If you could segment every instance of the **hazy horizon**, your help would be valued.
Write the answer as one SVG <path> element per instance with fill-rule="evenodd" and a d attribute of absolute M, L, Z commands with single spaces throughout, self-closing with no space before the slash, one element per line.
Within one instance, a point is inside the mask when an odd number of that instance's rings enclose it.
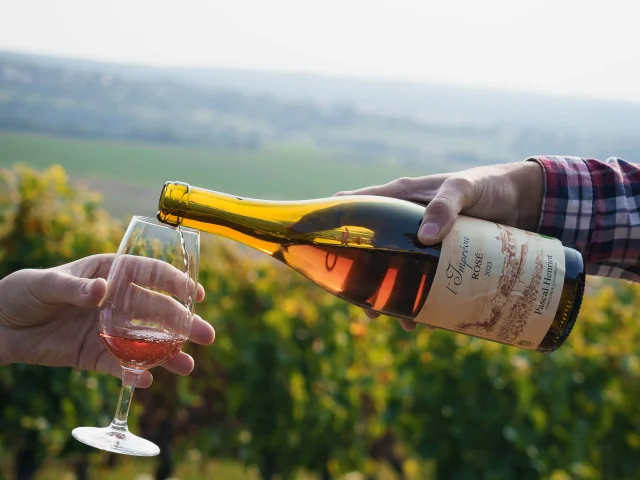
<path fill-rule="evenodd" d="M 492 0 L 479 5 L 470 0 L 433 5 L 409 1 L 389 3 L 324 1 L 322 5 L 281 0 L 264 3 L 248 0 L 229 2 L 187 0 L 182 2 L 141 0 L 133 3 L 117 0 L 100 4 L 78 0 L 23 0 L 18 3 L 0 0 L 0 50 L 118 63 L 160 67 L 216 68 L 266 71 L 468 87 L 579 98 L 640 102 L 640 54 L 634 46 L 640 44 L 640 34 L 635 27 L 635 9 L 622 1 L 608 2 L 606 9 L 593 2 L 568 1 L 560 3 L 546 0 L 526 4 Z"/>

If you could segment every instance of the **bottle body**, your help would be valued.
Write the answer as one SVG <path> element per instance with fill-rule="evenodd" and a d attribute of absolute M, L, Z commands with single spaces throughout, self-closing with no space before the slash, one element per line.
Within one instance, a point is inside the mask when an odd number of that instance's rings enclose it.
<path fill-rule="evenodd" d="M 502 263 L 517 275 L 492 276 L 493 284 L 478 282 L 469 283 L 483 286 L 486 291 L 472 290 L 473 295 L 442 289 L 459 275 L 474 276 L 474 270 L 463 251 L 463 258 L 452 243 L 427 247 L 418 242 L 416 234 L 424 213 L 424 206 L 391 198 L 364 196 L 340 197 L 302 201 L 266 201 L 242 198 L 174 182 L 167 182 L 163 187 L 159 202 L 158 219 L 167 224 L 184 226 L 232 239 L 268 254 L 302 274 L 331 293 L 351 303 L 378 313 L 428 324 L 482 338 L 540 351 L 553 351 L 564 342 L 576 320 L 584 285 L 584 266 L 579 253 L 552 240 L 510 229 L 520 235 L 527 247 L 529 235 L 538 241 L 540 253 L 553 241 L 556 265 L 553 297 L 545 301 L 547 323 L 541 322 L 544 331 L 532 346 L 498 334 L 500 324 L 525 304 L 532 308 L 541 298 L 540 289 L 527 276 L 526 265 L 534 276 L 540 269 L 531 254 L 511 257 Z M 470 296 L 476 299 L 459 312 L 474 311 L 480 303 L 488 313 L 500 310 L 502 321 L 474 322 L 474 318 L 449 318 L 446 302 L 452 301 L 452 317 Z M 503 239 L 494 239 L 493 256 L 506 259 L 513 245 Z M 498 225 L 474 219 L 474 227 L 505 229 Z M 507 278 L 526 277 L 525 282 L 508 283 Z M 521 318 L 525 326 L 533 310 Z M 428 317 L 430 312 L 439 312 L 440 319 Z M 484 239 L 481 231 L 475 238 Z M 440 260 L 444 251 L 446 262 Z M 447 294 L 454 300 L 444 299 Z"/>

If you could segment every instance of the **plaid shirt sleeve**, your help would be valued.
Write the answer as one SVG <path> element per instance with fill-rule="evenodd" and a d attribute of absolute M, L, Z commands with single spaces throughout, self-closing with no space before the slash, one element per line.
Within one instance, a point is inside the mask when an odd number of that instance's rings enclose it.
<path fill-rule="evenodd" d="M 575 157 L 531 157 L 527 160 L 538 162 L 544 170 L 544 196 L 538 233 L 557 238 L 568 246 L 572 246 L 581 252 L 585 260 L 587 274 L 636 281 L 640 281 L 640 166 L 617 158 L 610 158 L 605 161 Z"/>

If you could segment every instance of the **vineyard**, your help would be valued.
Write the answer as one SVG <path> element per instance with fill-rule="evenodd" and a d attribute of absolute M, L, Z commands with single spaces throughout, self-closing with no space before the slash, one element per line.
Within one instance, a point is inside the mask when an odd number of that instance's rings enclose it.
<path fill-rule="evenodd" d="M 102 478 L 122 462 L 138 462 L 155 479 L 175 478 L 183 463 L 198 464 L 202 473 L 213 460 L 234 463 L 240 475 L 250 470 L 263 480 L 304 478 L 337 479 L 356 471 L 361 479 L 377 479 L 383 469 L 398 479 L 496 480 L 509 479 L 637 479 L 640 471 L 640 341 L 640 286 L 592 278 L 578 323 L 566 345 L 551 355 L 538 354 L 428 328 L 405 332 L 393 318 L 369 319 L 358 309 L 330 295 L 267 256 L 263 260 L 226 241 L 203 236 L 200 279 L 208 295 L 195 311 L 216 327 L 216 342 L 208 347 L 189 345 L 186 350 L 197 361 L 193 374 L 183 378 L 155 368 L 153 386 L 135 392 L 129 428 L 159 445 L 163 453 L 151 460 L 124 459 L 88 448 L 71 438 L 70 430 L 79 425 L 108 425 L 117 401 L 119 380 L 103 374 L 16 364 L 0 368 L 0 478 L 25 480 L 42 478 L 52 465 L 61 466 L 77 480 Z M 39 171 L 19 166 L 0 171 L 0 278 L 18 269 L 50 267 L 95 253 L 115 251 L 126 225 L 109 217 L 94 193 L 73 188 L 61 167 Z M 189 478 L 213 478 L 205 473 Z"/>

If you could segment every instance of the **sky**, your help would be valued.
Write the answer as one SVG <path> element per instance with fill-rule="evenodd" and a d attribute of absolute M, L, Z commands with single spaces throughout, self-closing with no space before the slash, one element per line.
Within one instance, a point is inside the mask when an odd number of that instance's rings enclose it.
<path fill-rule="evenodd" d="M 319 73 L 327 75 L 387 78 L 436 83 L 495 87 L 505 89 L 640 102 L 640 29 L 637 25 L 640 9 L 631 0 L 532 0 L 366 0 L 230 0 L 226 1 L 190 0 L 0 0 L 0 49 L 24 51 L 157 66 L 226 67 Z"/>

